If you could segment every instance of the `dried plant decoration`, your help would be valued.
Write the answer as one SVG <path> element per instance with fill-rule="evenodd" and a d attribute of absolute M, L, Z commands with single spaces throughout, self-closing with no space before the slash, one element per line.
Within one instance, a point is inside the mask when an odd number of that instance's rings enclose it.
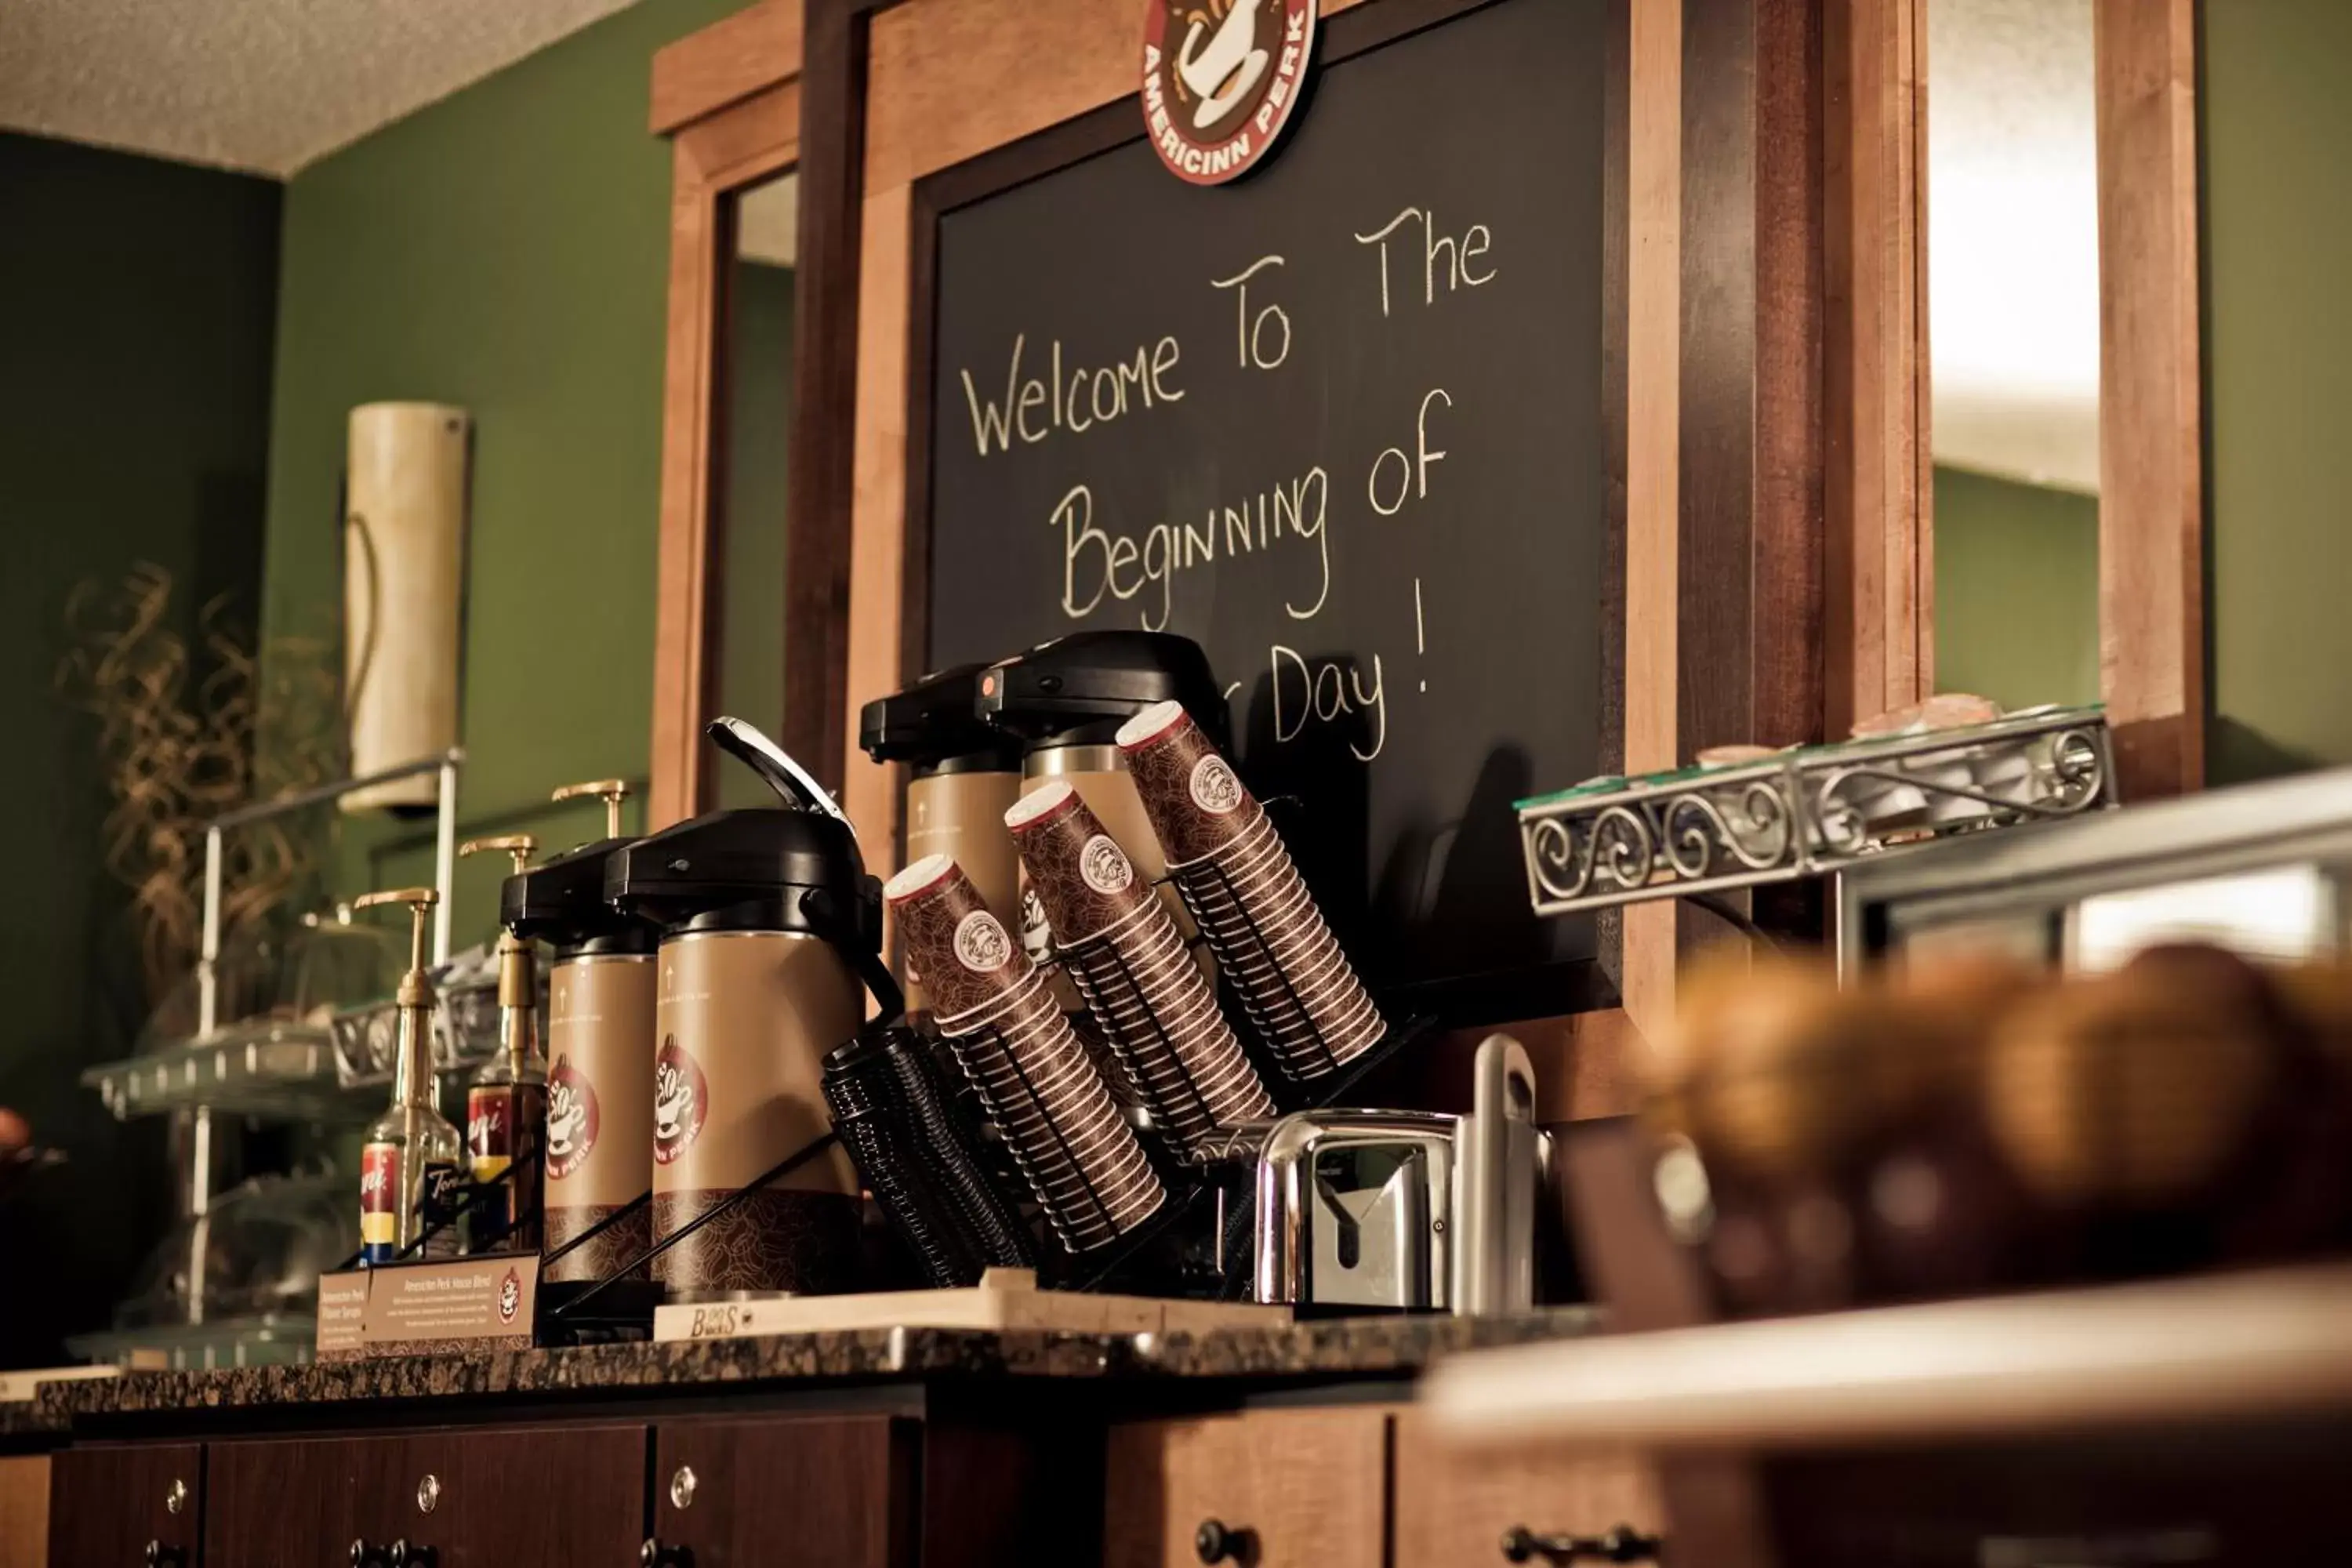
<path fill-rule="evenodd" d="M 321 638 L 273 638 L 264 658 L 229 621 L 225 598 L 205 604 L 195 615 L 196 650 L 173 623 L 172 574 L 143 562 L 110 588 L 93 580 L 77 586 L 65 607 L 71 647 L 57 670 L 59 691 L 99 720 L 98 749 L 112 804 L 103 823 L 103 865 L 131 891 L 131 912 L 147 1002 L 157 1006 L 193 967 L 201 942 L 205 827 L 210 820 L 240 805 L 324 782 L 339 773 L 340 697 L 330 652 Z M 321 846 L 298 824 L 281 817 L 229 834 L 225 844 L 222 912 L 223 946 L 257 934 L 266 918 L 315 877 Z"/>

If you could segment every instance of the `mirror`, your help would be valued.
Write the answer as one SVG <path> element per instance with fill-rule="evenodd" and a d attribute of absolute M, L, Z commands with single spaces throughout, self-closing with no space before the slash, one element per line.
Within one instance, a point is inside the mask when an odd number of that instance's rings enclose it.
<path fill-rule="evenodd" d="M 789 171 L 727 195 L 729 242 L 720 263 L 710 491 L 719 577 L 712 593 L 719 624 L 710 633 L 716 659 L 716 712 L 741 717 L 774 736 L 782 732 L 784 698 L 786 538 L 793 373 L 795 247 L 798 218 L 798 174 Z M 711 772 L 718 806 L 773 805 L 773 794 L 746 768 L 724 763 Z"/>
<path fill-rule="evenodd" d="M 2008 707 L 2096 701 L 2100 694 L 2098 518 L 2101 331 L 2093 0 L 1926 0 L 1926 284 L 1931 403 L 1936 687 L 1982 694 Z"/>

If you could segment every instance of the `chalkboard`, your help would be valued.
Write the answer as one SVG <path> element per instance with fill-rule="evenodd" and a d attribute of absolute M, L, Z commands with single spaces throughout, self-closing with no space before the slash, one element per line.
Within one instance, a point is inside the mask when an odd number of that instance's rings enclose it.
<path fill-rule="evenodd" d="M 1296 801 L 1280 817 L 1310 881 L 1370 979 L 1465 1015 L 1505 977 L 1541 977 L 1562 1006 L 1597 952 L 1593 926 L 1529 914 L 1511 802 L 1601 772 L 1613 672 L 1604 365 L 1604 102 L 1611 54 L 1607 0 L 1509 0 L 1417 7 L 1418 29 L 1392 37 L 1413 0 L 1374 0 L 1326 23 L 1324 59 L 1286 146 L 1240 184 L 1195 189 L 1160 167 L 1131 100 L 1092 117 L 1097 146 L 1056 163 L 1042 144 L 982 171 L 950 172 L 917 193 L 919 229 L 910 500 L 919 627 L 909 653 L 928 668 L 1001 657 L 1066 631 L 1125 626 L 1181 632 L 1201 641 L 1230 692 L 1242 772 L 1262 795 Z"/>

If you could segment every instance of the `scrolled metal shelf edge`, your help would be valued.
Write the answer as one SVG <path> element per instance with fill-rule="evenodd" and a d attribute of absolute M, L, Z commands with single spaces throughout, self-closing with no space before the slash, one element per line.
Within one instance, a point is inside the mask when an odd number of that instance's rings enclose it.
<path fill-rule="evenodd" d="M 2063 817 L 2113 805 L 2111 738 L 2105 714 L 2095 708 L 2023 715 L 1982 726 L 1790 752 L 1759 763 L 1632 783 L 1621 789 L 1576 800 L 1531 803 L 1518 812 L 1530 902 L 1538 915 L 1553 915 L 1697 893 L 1734 890 L 1832 872 L 1858 859 L 1934 839 Z M 1888 790 L 1913 790 L 1927 804 L 1966 802 L 1982 810 L 1943 821 L 1914 820 L 1873 831 L 1866 796 Z M 1995 792 L 1969 769 L 2012 758 L 2026 762 L 2030 798 Z M 1965 782 L 1946 777 L 1955 767 L 1964 771 Z M 1906 837 L 1889 844 L 1889 830 Z"/>

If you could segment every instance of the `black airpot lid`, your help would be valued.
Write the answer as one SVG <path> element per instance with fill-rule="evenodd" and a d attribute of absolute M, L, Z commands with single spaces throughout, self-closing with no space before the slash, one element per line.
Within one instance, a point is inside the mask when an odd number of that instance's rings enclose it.
<path fill-rule="evenodd" d="M 1173 634 L 1136 631 L 1080 632 L 1046 642 L 988 668 L 981 677 L 977 710 L 1000 728 L 1034 742 L 1095 727 L 1106 742 L 1118 723 L 1160 701 L 1174 699 L 1222 745 L 1229 730 L 1226 702 L 1203 650 L 1192 639 Z"/>
<path fill-rule="evenodd" d="M 880 926 L 879 888 L 866 876 L 855 837 L 845 821 L 826 814 L 775 808 L 745 808 L 707 814 L 625 846 L 605 861 L 604 892 L 606 901 L 659 925 L 666 935 L 699 930 L 806 931 L 869 952 L 878 952 Z"/>
<path fill-rule="evenodd" d="M 906 762 L 929 767 L 962 758 L 1017 771 L 1022 747 L 1018 739 L 992 725 L 978 710 L 979 685 L 989 666 L 969 663 L 929 675 L 900 692 L 866 703 L 861 710 L 859 747 L 877 762 Z"/>
<path fill-rule="evenodd" d="M 552 942 L 560 952 L 651 953 L 658 932 L 640 918 L 615 909 L 604 899 L 605 861 L 631 840 L 610 837 L 580 846 L 503 879 L 500 899 L 500 922 L 521 936 Z"/>

